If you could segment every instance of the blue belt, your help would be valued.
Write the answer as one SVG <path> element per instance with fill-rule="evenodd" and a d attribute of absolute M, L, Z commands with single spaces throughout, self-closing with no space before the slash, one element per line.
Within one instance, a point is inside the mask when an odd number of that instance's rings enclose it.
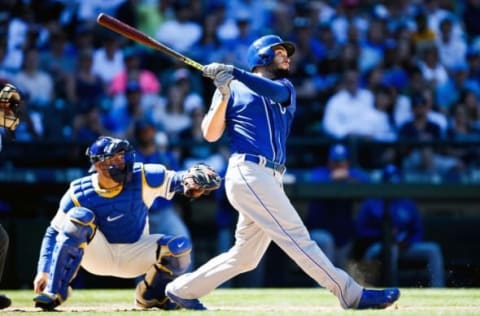
<path fill-rule="evenodd" d="M 283 174 L 284 173 L 286 169 L 285 165 L 277 163 L 260 156 L 249 154 L 244 154 L 244 160 L 247 161 L 255 163 L 272 169 L 278 172 Z"/>

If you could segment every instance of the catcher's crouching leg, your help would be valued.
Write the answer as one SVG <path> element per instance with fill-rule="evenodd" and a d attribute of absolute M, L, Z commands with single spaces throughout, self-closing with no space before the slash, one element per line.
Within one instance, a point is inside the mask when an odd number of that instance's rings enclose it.
<path fill-rule="evenodd" d="M 43 292 L 34 298 L 35 303 L 35 307 L 39 307 L 45 310 L 52 310 L 63 302 L 68 298 L 70 289 L 69 285 L 76 275 L 78 271 L 84 253 L 84 249 L 87 244 L 93 237 L 96 230 L 96 225 L 94 224 L 95 216 L 90 210 L 82 207 L 74 207 L 67 214 L 68 218 L 57 238 L 57 242 L 53 251 L 48 280 L 45 288 Z"/>
<path fill-rule="evenodd" d="M 169 301 L 164 292 L 167 284 L 178 276 L 184 273 L 189 268 L 191 261 L 191 242 L 187 237 L 181 236 L 162 236 L 158 241 L 157 260 L 155 264 L 147 271 L 144 280 L 138 283 L 136 289 L 136 303 L 138 307 L 145 308 L 150 308 L 155 307 L 163 309 L 176 309 L 177 305 Z"/>

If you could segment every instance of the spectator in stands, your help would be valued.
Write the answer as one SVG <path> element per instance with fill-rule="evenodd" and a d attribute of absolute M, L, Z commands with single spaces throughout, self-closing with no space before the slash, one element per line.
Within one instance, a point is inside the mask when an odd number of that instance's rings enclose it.
<path fill-rule="evenodd" d="M 133 139 L 135 123 L 145 118 L 145 112 L 142 106 L 142 93 L 140 84 L 136 81 L 132 81 L 127 84 L 126 91 L 126 102 L 113 107 L 109 110 L 104 119 L 104 126 L 108 131 L 108 135 L 110 135 L 127 139 Z"/>
<path fill-rule="evenodd" d="M 200 38 L 202 34 L 202 28 L 198 23 L 192 20 L 191 0 L 180 0 L 173 3 L 173 10 L 174 16 L 160 25 L 156 31 L 155 36 L 156 39 L 174 49 L 182 53 L 188 53 L 192 47 Z"/>
<path fill-rule="evenodd" d="M 108 89 L 109 95 L 113 96 L 121 93 L 125 93 L 127 84 L 129 82 L 135 81 L 139 83 L 141 90 L 144 95 L 149 94 L 156 94 L 160 93 L 161 85 L 157 77 L 153 72 L 142 65 L 142 53 L 140 48 L 134 46 L 132 47 L 128 47 L 123 50 L 125 68 L 113 77 Z"/>
<path fill-rule="evenodd" d="M 123 52 L 120 44 L 118 35 L 110 31 L 104 31 L 101 36 L 101 41 L 102 45 L 94 50 L 93 57 L 92 72 L 101 78 L 106 89 L 107 89 L 114 77 L 123 71 L 125 68 Z"/>
<path fill-rule="evenodd" d="M 450 19 L 452 23 L 452 37 L 457 38 L 464 38 L 464 33 L 462 23 L 459 19 L 455 17 L 454 11 L 459 10 L 455 6 L 459 4 L 455 2 L 446 2 L 439 0 L 424 0 L 422 5 L 428 18 L 428 25 L 431 30 L 433 30 L 437 37 L 438 37 L 441 31 L 441 27 L 442 22 L 446 19 Z"/>
<path fill-rule="evenodd" d="M 41 70 L 39 62 L 39 51 L 35 48 L 31 48 L 25 52 L 25 58 L 22 69 L 13 79 L 14 83 L 24 91 L 29 94 L 29 101 L 31 106 L 44 109 L 50 107 L 55 96 L 53 91 L 54 85 L 53 78 L 51 74 L 42 70 Z"/>
<path fill-rule="evenodd" d="M 357 69 L 349 69 L 343 75 L 343 80 L 341 89 L 330 98 L 327 102 L 323 119 L 323 126 L 326 133 L 335 139 L 343 139 L 347 137 L 371 137 L 371 127 L 369 124 L 374 108 L 374 99 L 371 90 L 359 88 L 359 75 Z"/>
<path fill-rule="evenodd" d="M 71 102 L 74 104 L 74 108 L 71 113 L 73 122 L 75 120 L 75 116 L 88 110 L 94 105 L 100 107 L 106 98 L 106 94 L 102 79 L 92 71 L 93 61 L 93 51 L 89 49 L 86 49 L 79 52 L 78 57 L 77 69 L 76 69 L 72 86 L 68 87 L 71 91 L 72 98 Z"/>
<path fill-rule="evenodd" d="M 480 131 L 480 108 L 479 97 L 477 94 L 473 92 L 468 90 L 464 90 L 460 98 L 460 103 L 464 104 L 466 108 L 467 114 L 472 125 L 472 128 L 478 131 Z"/>
<path fill-rule="evenodd" d="M 182 149 L 182 159 L 183 167 L 188 168 L 197 163 L 202 162 L 206 163 L 216 170 L 223 170 L 225 167 L 226 161 L 223 153 L 206 141 L 203 137 L 201 126 L 202 121 L 205 114 L 205 108 L 203 104 L 189 111 L 189 114 L 191 119 L 191 123 L 190 127 L 180 132 L 179 137 L 179 141 L 185 145 Z"/>
<path fill-rule="evenodd" d="M 368 21 L 366 17 L 360 13 L 360 0 L 343 0 L 337 2 L 336 14 L 332 17 L 331 24 L 332 29 L 336 39 L 339 43 L 344 44 L 348 42 L 348 33 L 349 28 L 354 29 L 359 33 L 359 38 L 364 38 L 364 34 L 365 34 L 368 27 Z"/>
<path fill-rule="evenodd" d="M 385 53 L 386 46 L 388 33 L 386 27 L 386 21 L 379 19 L 372 19 L 369 24 L 366 34 L 366 38 L 360 42 L 359 69 L 362 73 L 369 71 L 373 68 L 378 66 L 382 63 Z"/>
<path fill-rule="evenodd" d="M 75 23 L 75 30 L 73 36 L 75 38 L 71 39 L 71 40 L 74 45 L 77 52 L 77 57 L 82 51 L 86 51 L 88 50 L 93 51 L 95 48 L 94 37 L 95 39 L 95 31 L 93 27 L 87 24 L 79 24 Z"/>
<path fill-rule="evenodd" d="M 7 46 L 6 38 L 2 37 L 1 39 L 0 37 L 0 79 L 5 80 L 9 80 L 10 82 L 13 78 L 15 73 L 16 73 L 17 69 L 12 68 L 10 64 L 9 63 L 9 58 L 8 54 L 9 54 Z"/>
<path fill-rule="evenodd" d="M 384 213 L 387 208 L 390 213 L 392 231 L 391 232 L 394 243 L 391 249 L 392 263 L 398 271 L 399 260 L 418 261 L 426 262 L 429 275 L 429 285 L 432 287 L 445 287 L 443 255 L 439 245 L 434 242 L 424 241 L 423 230 L 423 225 L 420 211 L 414 201 L 408 198 L 397 198 L 390 200 L 388 205 L 381 199 L 373 198 L 366 200 L 360 205 L 356 221 L 357 242 L 364 251 L 363 256 L 363 260 L 371 260 L 378 259 L 382 252 L 382 241 L 384 237 L 383 227 Z M 395 183 L 400 182 L 402 176 L 395 165 L 387 165 L 383 171 L 383 181 L 386 183 Z"/>
<path fill-rule="evenodd" d="M 472 91 L 478 96 L 480 96 L 480 84 L 476 81 L 468 78 L 469 69 L 467 63 L 462 63 L 451 67 L 448 80 L 443 84 L 436 86 L 435 93 L 436 97 L 435 99 L 438 110 L 447 115 L 451 112 L 452 107 L 459 102 L 463 91 L 468 90 Z"/>
<path fill-rule="evenodd" d="M 317 242 L 320 247 L 331 261 L 337 266 L 345 269 L 347 265 L 347 260 L 350 254 L 351 247 L 355 237 L 354 219 L 355 205 L 354 199 L 314 199 L 308 202 L 305 224 L 309 231 L 312 239 Z M 308 181 L 324 183 L 364 183 L 369 182 L 369 177 L 367 173 L 359 168 L 351 166 L 351 159 L 347 147 L 342 144 L 334 144 L 329 149 L 327 166 L 321 166 L 315 168 L 309 172 Z"/>
<path fill-rule="evenodd" d="M 173 73 L 171 78 L 172 84 L 168 87 L 167 96 L 167 102 L 163 111 L 155 111 L 153 114 L 153 118 L 156 124 L 163 126 L 164 131 L 168 134 L 171 142 L 174 143 L 178 142 L 180 132 L 191 127 L 192 122 L 190 116 L 190 111 L 199 106 L 203 107 L 203 98 L 193 88 L 192 75 L 188 69 L 184 68 L 178 68 Z"/>
<path fill-rule="evenodd" d="M 98 106 L 94 104 L 90 104 L 90 105 L 83 108 L 81 112 L 76 115 L 73 121 L 72 139 L 79 142 L 92 142 L 96 140 L 99 136 L 108 134 L 108 132 L 102 121 L 102 112 Z"/>
<path fill-rule="evenodd" d="M 415 45 L 415 49 L 417 54 L 421 54 L 426 47 L 432 47 L 435 41 L 436 35 L 435 31 L 430 28 L 428 24 L 428 16 L 425 11 L 421 10 L 414 16 L 415 26 L 415 30 L 411 34 L 411 39 Z"/>
<path fill-rule="evenodd" d="M 257 32 L 252 28 L 252 24 L 256 23 L 252 19 L 252 12 L 241 10 L 235 13 L 235 21 L 237 25 L 238 29 L 238 35 L 230 40 L 223 42 L 223 48 L 221 51 L 224 56 L 225 62 L 230 62 L 238 67 L 245 69 L 248 69 L 247 58 L 247 50 L 250 44 L 259 36 Z M 216 60 L 222 60 L 221 58 Z"/>
<path fill-rule="evenodd" d="M 424 79 L 425 79 L 429 86 L 434 87 L 434 88 L 445 83 L 448 79 L 448 74 L 447 70 L 444 65 L 441 64 L 438 53 L 438 49 L 434 44 L 429 45 L 425 45 L 421 53 L 421 57 L 418 63 L 420 69 Z"/>
<path fill-rule="evenodd" d="M 191 58 L 203 64 L 207 64 L 215 61 L 224 60 L 224 56 L 226 52 L 221 40 L 217 33 L 218 21 L 216 15 L 212 13 L 208 13 L 204 18 L 202 24 L 202 35 L 198 41 L 193 44 L 192 50 L 190 54 Z M 235 49 L 233 49 L 228 53 L 233 53 Z"/>
<path fill-rule="evenodd" d="M 468 75 L 468 79 L 472 80 L 480 84 L 480 49 L 478 48 L 473 47 L 469 47 L 467 51 L 466 57 L 466 61 L 469 69 Z"/>
<path fill-rule="evenodd" d="M 452 17 L 444 17 L 440 22 L 439 29 L 439 33 L 436 39 L 436 44 L 438 48 L 440 61 L 448 70 L 458 65 L 466 64 L 467 44 L 463 38 L 459 37 L 455 37 L 453 33 L 453 27 L 454 23 Z"/>
<path fill-rule="evenodd" d="M 473 167 L 478 163 L 480 156 L 480 149 L 474 144 L 468 144 L 469 141 L 480 141 L 480 130 L 475 127 L 473 118 L 468 115 L 468 110 L 465 104 L 459 103 L 452 108 L 452 117 L 447 130 L 447 139 L 456 142 L 448 147 L 448 154 L 459 159 L 468 167 Z"/>
<path fill-rule="evenodd" d="M 421 176 L 426 176 L 445 175 L 451 173 L 456 173 L 463 168 L 462 162 L 453 157 L 446 155 L 435 146 L 428 144 L 422 144 L 412 147 L 405 153 L 406 155 L 403 160 L 403 170 L 406 172 L 411 172 Z M 433 121 L 428 117 L 429 107 L 428 101 L 423 94 L 415 94 L 412 99 L 412 104 L 413 118 L 402 125 L 398 133 L 399 139 L 404 140 L 412 141 L 439 142 L 445 138 L 439 125 Z"/>
<path fill-rule="evenodd" d="M 77 57 L 75 49 L 69 42 L 65 34 L 61 29 L 50 34 L 49 45 L 47 50 L 41 51 L 39 54 L 39 65 L 40 69 L 48 73 L 52 76 L 54 87 L 55 97 L 65 99 L 72 102 L 73 96 L 67 94 L 71 92 L 66 88 L 71 85 L 70 81 L 73 80 L 74 73 L 77 66 Z"/>

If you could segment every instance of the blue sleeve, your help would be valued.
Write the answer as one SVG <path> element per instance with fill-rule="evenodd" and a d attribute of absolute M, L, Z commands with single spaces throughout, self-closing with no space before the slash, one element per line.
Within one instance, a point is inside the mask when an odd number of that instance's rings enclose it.
<path fill-rule="evenodd" d="M 41 246 L 40 254 L 37 267 L 37 273 L 48 272 L 52 257 L 52 255 L 58 233 L 51 225 L 46 230 Z"/>
<path fill-rule="evenodd" d="M 183 193 L 183 182 L 182 180 L 184 172 L 177 172 L 172 179 L 171 182 L 170 188 L 170 192 Z"/>
<path fill-rule="evenodd" d="M 233 71 L 233 74 L 236 79 L 243 83 L 249 88 L 260 95 L 263 95 L 276 102 L 284 104 L 290 101 L 290 97 L 291 93 L 290 89 L 285 85 L 280 82 L 272 80 L 259 76 L 253 74 L 239 69 L 235 67 Z"/>

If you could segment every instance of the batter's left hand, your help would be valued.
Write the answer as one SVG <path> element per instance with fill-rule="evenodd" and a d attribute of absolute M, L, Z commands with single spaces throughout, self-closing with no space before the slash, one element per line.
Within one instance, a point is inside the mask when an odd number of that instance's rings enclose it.
<path fill-rule="evenodd" d="M 226 72 L 230 74 L 234 73 L 233 72 L 233 65 L 229 65 L 218 63 L 210 63 L 212 64 L 205 65 L 202 70 L 203 74 L 203 76 L 208 77 L 214 80 L 218 73 L 222 72 Z"/>
<path fill-rule="evenodd" d="M 233 78 L 232 74 L 225 71 L 222 71 L 215 76 L 214 83 L 217 88 L 224 98 L 228 98 L 230 95 L 230 83 Z"/>

